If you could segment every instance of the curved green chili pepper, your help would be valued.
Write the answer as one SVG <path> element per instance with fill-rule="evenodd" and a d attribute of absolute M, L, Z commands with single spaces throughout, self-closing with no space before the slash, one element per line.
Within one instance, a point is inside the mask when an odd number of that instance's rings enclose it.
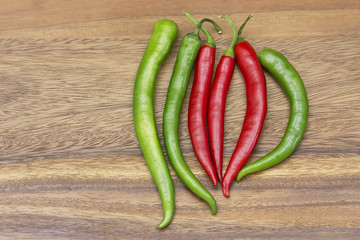
<path fill-rule="evenodd" d="M 136 77 L 133 94 L 133 115 L 136 134 L 145 159 L 151 174 L 154 180 L 160 195 L 163 207 L 164 216 L 161 222 L 158 226 L 159 229 L 166 227 L 171 221 L 173 217 L 175 208 L 174 189 L 172 179 L 168 168 L 165 159 L 158 137 L 155 122 L 153 99 L 157 74 L 160 67 L 166 58 L 177 36 L 178 28 L 175 22 L 166 19 L 155 22 L 153 33 L 149 41 L 142 59 L 139 66 Z"/>
<path fill-rule="evenodd" d="M 193 32 L 184 36 L 180 45 L 176 61 L 168 89 L 163 118 L 163 131 L 166 150 L 171 164 L 179 177 L 191 191 L 197 195 L 209 204 L 212 210 L 212 214 L 217 213 L 217 207 L 216 202 L 212 195 L 204 188 L 188 167 L 183 157 L 178 136 L 178 129 L 180 114 L 183 102 L 187 89 L 190 76 L 201 45 L 201 40 L 199 36 L 200 27 L 204 21 L 209 21 L 216 26 L 218 25 L 209 19 L 202 19 Z"/>
<path fill-rule="evenodd" d="M 249 174 L 255 173 L 271 167 L 285 160 L 296 148 L 300 142 L 304 134 L 306 128 L 308 116 L 308 101 L 306 91 L 301 78 L 294 68 L 284 56 L 280 53 L 271 49 L 263 49 L 259 55 L 259 60 L 262 66 L 275 78 L 285 91 L 290 101 L 290 118 L 284 135 L 278 146 L 272 151 L 258 160 L 244 167 L 239 173 L 236 180 L 239 181 L 243 177 Z"/>

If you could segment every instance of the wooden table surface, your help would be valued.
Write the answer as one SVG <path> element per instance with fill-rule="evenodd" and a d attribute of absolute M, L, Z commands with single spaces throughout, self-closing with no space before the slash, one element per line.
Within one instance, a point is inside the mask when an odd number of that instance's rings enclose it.
<path fill-rule="evenodd" d="M 356 0 L 290 1 L 285 0 L 233 1 L 147 1 L 81 0 L 77 1 L 39 0 L 35 1 L 15 0 L 0 0 L 0 239 L 359 239 L 360 231 L 360 78 L 360 2 Z M 186 188 L 170 167 L 176 194 L 176 214 L 170 226 L 162 230 L 155 229 L 162 217 L 162 208 L 158 193 L 142 156 L 135 134 L 132 119 L 132 93 L 135 74 L 155 22 L 163 17 L 174 20 L 179 25 L 179 35 L 170 54 L 158 75 L 155 97 L 156 117 L 160 140 L 163 145 L 161 123 L 167 88 L 181 38 L 195 27 L 181 12 L 185 10 L 190 12 L 197 20 L 205 17 L 214 18 L 223 13 L 228 14 L 239 27 L 249 13 L 254 15 L 242 34 L 258 52 L 263 48 L 270 47 L 283 53 L 301 74 L 308 93 L 310 107 L 309 124 L 303 140 L 293 155 L 280 165 L 263 172 L 251 175 L 232 185 L 230 198 L 224 198 L 220 186 L 213 186 L 194 155 L 187 127 L 187 109 L 192 77 L 183 108 L 179 133 L 182 149 L 189 167 L 216 199 L 218 204 L 218 213 L 213 217 L 208 206 Z M 274 148 L 279 142 L 286 128 L 289 112 L 289 104 L 285 94 L 273 78 L 266 74 L 268 93 L 268 112 L 262 134 L 250 161 L 254 161 Z M 224 168 L 226 167 L 240 133 L 246 105 L 244 82 L 240 70 L 236 67 L 228 95 L 224 144 Z M 229 25 L 224 19 L 218 19 L 224 33 L 219 36 L 208 26 L 217 43 L 217 61 L 230 43 L 232 33 Z"/>

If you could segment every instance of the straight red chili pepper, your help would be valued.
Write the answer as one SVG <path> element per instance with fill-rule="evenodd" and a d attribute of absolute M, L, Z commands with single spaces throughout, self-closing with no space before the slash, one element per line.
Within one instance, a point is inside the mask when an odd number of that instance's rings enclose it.
<path fill-rule="evenodd" d="M 253 17 L 249 16 L 241 27 L 238 33 L 238 42 L 235 46 L 235 50 L 236 60 L 244 77 L 246 88 L 246 93 L 247 105 L 246 112 L 240 136 L 224 176 L 222 184 L 223 193 L 226 197 L 230 197 L 229 190 L 230 186 L 239 172 L 248 160 L 253 151 L 261 133 L 267 110 L 266 83 L 264 74 L 255 51 L 251 45 L 240 36 L 245 24 Z"/>
<path fill-rule="evenodd" d="M 199 162 L 215 186 L 217 184 L 217 179 L 215 169 L 211 158 L 206 129 L 206 117 L 208 98 L 212 79 L 215 60 L 215 55 L 216 49 L 215 42 L 211 35 L 204 29 L 202 29 L 207 38 L 207 42 L 200 49 L 197 60 L 194 79 L 189 102 L 188 119 L 188 125 L 189 133 L 195 154 Z M 186 15 L 192 20 L 191 16 Z"/>
<path fill-rule="evenodd" d="M 223 146 L 224 124 L 224 120 L 226 97 L 229 86 L 233 75 L 235 64 L 235 59 L 234 46 L 237 40 L 237 31 L 235 26 L 231 19 L 226 15 L 220 15 L 224 18 L 229 21 L 232 27 L 234 33 L 233 39 L 229 47 L 225 52 L 221 58 L 217 67 L 212 87 L 211 87 L 208 106 L 208 124 L 209 138 L 210 148 L 214 163 L 217 175 L 220 182 L 222 181 Z"/>

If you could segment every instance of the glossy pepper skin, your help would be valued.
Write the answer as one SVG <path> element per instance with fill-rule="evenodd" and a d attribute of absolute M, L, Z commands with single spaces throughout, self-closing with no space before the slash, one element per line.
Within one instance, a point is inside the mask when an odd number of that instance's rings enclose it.
<path fill-rule="evenodd" d="M 216 69 L 215 76 L 211 88 L 209 97 L 208 108 L 208 126 L 210 149 L 218 179 L 221 183 L 222 179 L 223 150 L 224 124 L 224 119 L 226 98 L 227 94 L 233 74 L 235 65 L 235 61 L 234 46 L 236 42 L 237 38 L 237 31 L 235 26 L 231 19 L 225 15 L 220 16 L 223 17 L 230 22 L 234 33 L 233 39 L 229 47 L 225 52 L 221 58 Z"/>
<path fill-rule="evenodd" d="M 189 102 L 188 119 L 188 125 L 189 133 L 195 154 L 198 160 L 215 186 L 217 183 L 217 175 L 212 160 L 208 140 L 206 125 L 206 121 L 208 98 L 212 79 L 215 57 L 215 49 L 207 45 L 203 45 L 200 50 L 196 67 L 194 81 Z"/>
<path fill-rule="evenodd" d="M 249 159 L 255 147 L 261 133 L 267 110 L 266 82 L 264 74 L 256 53 L 252 46 L 241 37 L 242 30 L 247 22 L 251 17 L 250 15 L 241 27 L 238 33 L 238 42 L 235 46 L 236 61 L 243 75 L 245 83 L 247 104 L 246 111 L 241 132 L 236 146 L 226 170 L 223 180 L 222 185 L 223 192 L 226 197 L 230 197 L 229 189 L 231 184 L 235 179 L 241 169 Z"/>
<path fill-rule="evenodd" d="M 164 112 L 163 119 L 163 130 L 165 146 L 169 160 L 176 173 L 189 189 L 209 204 L 214 215 L 217 211 L 217 206 L 214 198 L 201 184 L 188 167 L 183 157 L 178 136 L 178 129 L 181 109 L 182 107 L 192 69 L 201 45 L 201 40 L 199 36 L 199 32 L 201 25 L 204 21 L 212 21 L 208 19 L 203 19 L 197 26 L 194 32 L 188 34 L 183 37 L 181 44 L 179 48 L 177 57 L 168 89 Z"/>
<path fill-rule="evenodd" d="M 204 32 L 207 38 L 207 42 L 201 47 L 197 58 L 194 79 L 190 96 L 188 114 L 188 125 L 189 133 L 195 154 L 199 162 L 215 186 L 217 183 L 217 179 L 215 170 L 210 153 L 206 127 L 206 118 L 208 98 L 213 74 L 215 59 L 215 53 L 216 49 L 215 42 L 211 35 L 205 30 Z"/>
<path fill-rule="evenodd" d="M 162 220 L 158 227 L 159 229 L 166 227 L 171 221 L 173 217 L 175 208 L 174 189 L 172 179 L 164 157 L 157 133 L 155 122 L 153 99 L 157 74 L 160 67 L 166 58 L 177 36 L 178 28 L 175 22 L 166 19 L 155 22 L 153 33 L 149 41 L 137 71 L 133 94 L 133 115 L 136 134 L 144 157 L 158 190 L 162 201 L 164 215 Z"/>
<path fill-rule="evenodd" d="M 261 171 L 271 167 L 285 160 L 288 156 L 292 154 L 300 142 L 304 134 L 307 124 L 309 107 L 308 104 L 308 100 L 305 88 L 301 78 L 299 74 L 286 58 L 280 53 L 271 49 L 263 49 L 258 56 L 261 64 L 277 81 L 284 90 L 290 101 L 290 116 L 286 131 L 279 145 L 272 151 L 258 160 L 244 167 L 239 173 L 237 177 L 238 182 L 241 178 L 247 175 Z"/>

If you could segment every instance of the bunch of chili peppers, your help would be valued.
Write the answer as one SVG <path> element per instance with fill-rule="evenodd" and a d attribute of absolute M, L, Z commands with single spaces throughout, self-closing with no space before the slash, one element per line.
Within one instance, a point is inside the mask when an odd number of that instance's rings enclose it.
<path fill-rule="evenodd" d="M 220 34 L 222 29 L 212 20 L 204 17 L 199 23 L 188 13 L 183 12 L 196 26 L 194 31 L 184 36 L 179 48 L 168 90 L 163 117 L 163 131 L 165 147 L 169 160 L 177 175 L 192 192 L 208 203 L 212 210 L 212 214 L 216 214 L 217 208 L 215 199 L 193 174 L 187 165 L 182 154 L 178 133 L 180 114 L 193 67 L 195 65 L 194 79 L 189 102 L 188 117 L 188 128 L 192 144 L 196 157 L 214 185 L 221 182 L 224 195 L 230 197 L 229 188 L 236 177 L 237 182 L 244 176 L 267 169 L 285 160 L 296 149 L 302 138 L 306 128 L 308 116 L 308 99 L 301 77 L 287 59 L 280 53 L 271 49 L 264 49 L 257 55 L 251 44 L 243 39 L 242 32 L 246 24 L 252 17 L 248 16 L 237 32 L 234 22 L 226 15 L 219 16 L 229 22 L 233 30 L 233 38 L 228 48 L 222 56 L 216 68 L 214 79 L 213 74 L 215 62 L 216 44 L 210 33 L 202 26 L 204 22 L 211 22 Z M 157 74 L 162 64 L 165 60 L 177 36 L 178 28 L 175 22 L 164 19 L 155 23 L 153 32 L 139 66 L 136 77 L 133 95 L 133 115 L 136 134 L 146 162 L 159 192 L 163 206 L 164 216 L 157 228 L 164 228 L 170 223 L 174 215 L 175 208 L 174 187 L 159 140 L 155 122 L 153 99 Z M 267 99 L 266 84 L 263 68 L 273 76 L 284 90 L 290 100 L 290 116 L 287 128 L 282 139 L 276 148 L 261 158 L 245 166 L 257 143 L 262 130 L 267 110 Z M 223 153 L 224 119 L 226 98 L 236 63 L 242 72 L 245 81 L 247 106 L 239 139 L 223 176 Z M 201 40 L 199 36 L 200 28 L 208 39 L 201 47 Z"/>

